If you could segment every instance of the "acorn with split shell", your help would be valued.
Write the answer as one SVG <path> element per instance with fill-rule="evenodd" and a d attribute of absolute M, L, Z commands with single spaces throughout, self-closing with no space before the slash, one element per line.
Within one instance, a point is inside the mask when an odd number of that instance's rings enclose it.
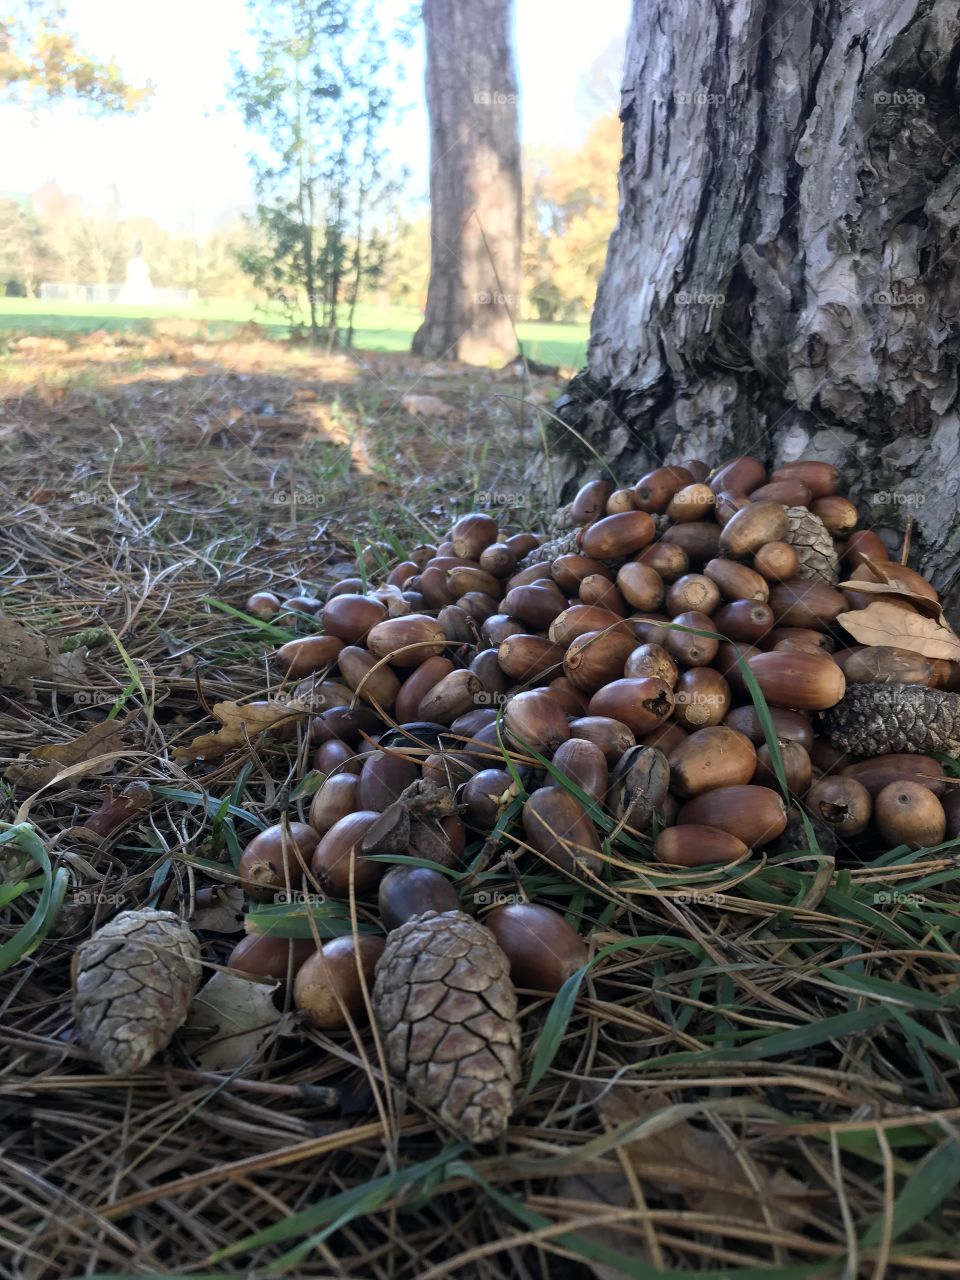
<path fill-rule="evenodd" d="M 304 961 L 294 979 L 294 1003 L 312 1027 L 321 1030 L 339 1030 L 365 1017 L 366 1008 L 365 989 L 368 998 L 373 986 L 375 965 L 384 952 L 385 940 L 381 935 L 363 933 L 356 936 L 346 935 L 331 939 Z"/>
<path fill-rule="evenodd" d="M 301 822 L 291 822 L 273 825 L 260 832 L 245 847 L 237 865 L 237 871 L 242 887 L 253 898 L 265 901 L 272 900 L 278 891 L 298 887 L 320 836 L 314 828 Z"/>
<path fill-rule="evenodd" d="M 588 949 L 582 939 L 562 915 L 546 906 L 524 902 L 497 906 L 483 918 L 483 924 L 490 930 L 509 961 L 512 981 L 519 987 L 540 991 L 557 992 L 569 978 L 588 962 Z"/>
<path fill-rule="evenodd" d="M 828 776 L 820 779 L 810 787 L 805 800 L 806 806 L 810 812 L 833 829 L 842 837 L 853 837 L 867 830 L 872 817 L 873 803 L 870 791 L 853 777 Z"/>
<path fill-rule="evenodd" d="M 641 678 L 655 677 L 661 679 L 672 688 L 676 686 L 679 676 L 679 667 L 674 659 L 663 646 L 657 643 L 644 643 L 632 649 L 626 660 L 622 675 L 627 678 Z"/>

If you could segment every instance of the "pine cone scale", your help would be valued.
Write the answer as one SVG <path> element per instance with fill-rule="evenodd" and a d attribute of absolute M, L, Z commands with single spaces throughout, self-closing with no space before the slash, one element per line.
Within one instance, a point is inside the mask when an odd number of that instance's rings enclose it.
<path fill-rule="evenodd" d="M 789 526 L 785 540 L 797 551 L 799 562 L 797 576 L 804 579 L 819 578 L 834 586 L 839 580 L 839 561 L 832 537 L 823 522 L 806 507 L 787 507 Z"/>
<path fill-rule="evenodd" d="M 934 751 L 960 756 L 960 696 L 920 685 L 871 682 L 849 686 L 842 700 L 823 716 L 823 733 L 834 746 L 865 757 L 900 752 L 927 754 Z"/>

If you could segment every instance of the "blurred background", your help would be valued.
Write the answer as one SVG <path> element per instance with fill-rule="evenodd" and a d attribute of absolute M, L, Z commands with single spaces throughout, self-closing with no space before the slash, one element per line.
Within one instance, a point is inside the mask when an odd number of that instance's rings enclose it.
<path fill-rule="evenodd" d="M 430 105 L 424 83 L 425 43 L 421 9 L 403 0 L 304 3 L 300 0 L 170 0 L 161 8 L 120 0 L 74 0 L 65 4 L 0 2 L 0 329 L 34 332 L 146 329 L 156 319 L 173 318 L 207 336 L 226 336 L 242 325 L 259 325 L 265 334 L 377 351 L 406 351 L 424 316 L 430 276 Z M 489 87 L 490 108 L 514 116 L 522 149 L 521 287 L 509 301 L 526 352 L 551 364 L 574 367 L 583 361 L 589 313 L 616 213 L 619 128 L 616 112 L 629 0 L 600 0 L 558 15 L 551 0 L 492 5 L 511 33 L 518 94 Z M 470 48 L 454 49 L 477 98 Z"/>

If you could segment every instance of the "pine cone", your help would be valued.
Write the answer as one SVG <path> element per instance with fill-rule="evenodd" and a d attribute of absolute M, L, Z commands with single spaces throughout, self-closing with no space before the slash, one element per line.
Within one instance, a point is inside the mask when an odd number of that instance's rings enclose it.
<path fill-rule="evenodd" d="M 505 1129 L 514 1105 L 514 1091 L 520 1077 L 520 1031 L 516 1016 L 516 994 L 509 977 L 509 962 L 488 929 L 460 911 L 426 912 L 406 922 L 388 936 L 386 948 L 376 967 L 373 1003 L 391 1069 L 423 1106 L 433 1109 L 454 1133 L 476 1143 L 492 1141 Z"/>
<path fill-rule="evenodd" d="M 940 752 L 954 756 L 960 755 L 960 696 L 919 685 L 907 684 L 865 683 L 848 687 L 844 698 L 823 715 L 822 732 L 834 746 L 865 757 L 891 753 L 921 753 Z"/>
<path fill-rule="evenodd" d="M 110 1074 L 124 1074 L 139 1069 L 168 1044 L 186 1015 L 200 977 L 200 950 L 197 938 L 173 912 L 147 909 L 120 913 L 79 946 L 73 958 L 74 1011 L 79 1040 L 99 1065 Z"/>
<path fill-rule="evenodd" d="M 788 507 L 787 511 L 789 519 L 789 528 L 785 540 L 795 547 L 800 561 L 798 576 L 805 579 L 819 578 L 834 586 L 839 580 L 839 562 L 832 538 L 822 521 L 805 507 Z"/>
<path fill-rule="evenodd" d="M 561 555 L 575 553 L 578 549 L 576 539 L 579 532 L 579 526 L 551 538 L 522 557 L 518 564 L 518 571 L 547 560 L 551 561 Z"/>

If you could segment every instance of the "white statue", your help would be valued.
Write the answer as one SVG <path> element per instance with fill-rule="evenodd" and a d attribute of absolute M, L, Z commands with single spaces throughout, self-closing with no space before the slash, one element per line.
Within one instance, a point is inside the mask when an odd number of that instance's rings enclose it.
<path fill-rule="evenodd" d="M 142 306 L 151 304 L 154 296 L 154 288 L 152 284 L 149 267 L 142 254 L 142 243 L 137 241 L 134 248 L 134 255 L 127 261 L 125 280 L 117 296 L 117 302 L 121 304 Z"/>

